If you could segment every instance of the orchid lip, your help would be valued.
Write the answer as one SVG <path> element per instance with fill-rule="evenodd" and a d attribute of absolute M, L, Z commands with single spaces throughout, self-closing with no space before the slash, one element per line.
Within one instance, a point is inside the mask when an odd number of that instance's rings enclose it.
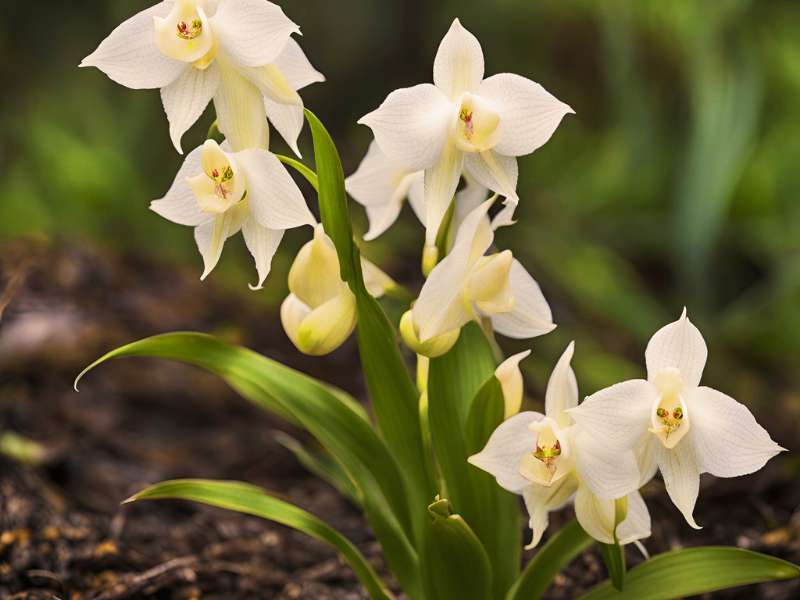
<path fill-rule="evenodd" d="M 672 449 L 686 436 L 691 426 L 689 415 L 689 411 L 682 393 L 682 379 L 677 369 L 671 368 L 658 373 L 652 381 L 660 393 L 653 403 L 651 411 L 651 426 L 648 430 L 655 435 L 667 449 Z"/>

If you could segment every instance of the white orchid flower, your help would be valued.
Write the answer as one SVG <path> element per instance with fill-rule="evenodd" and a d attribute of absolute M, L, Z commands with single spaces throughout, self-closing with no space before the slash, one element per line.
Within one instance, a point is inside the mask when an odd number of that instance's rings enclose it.
<path fill-rule="evenodd" d="M 204 262 L 204 269 L 201 279 L 205 279 L 217 264 L 226 240 L 241 230 L 248 248 L 254 258 L 259 278 L 253 289 L 260 289 L 269 272 L 272 260 L 285 230 L 303 225 L 314 225 L 316 222 L 295 182 L 275 156 L 263 149 L 247 149 L 232 154 L 227 144 L 219 145 L 213 140 L 209 140 L 188 154 L 165 197 L 151 203 L 152 210 L 170 221 L 195 228 L 195 239 Z"/>
<path fill-rule="evenodd" d="M 421 223 L 425 225 L 424 184 L 424 171 L 410 171 L 386 156 L 374 139 L 356 171 L 345 180 L 346 190 L 354 199 L 365 207 L 370 225 L 368 232 L 364 236 L 365 241 L 372 241 L 385 232 L 397 219 L 407 198 L 415 215 Z M 455 230 L 467 214 L 488 198 L 488 189 L 467 177 L 467 185 L 456 194 L 455 211 L 453 220 Z"/>
<path fill-rule="evenodd" d="M 529 523 L 533 533 L 528 549 L 537 545 L 548 525 L 548 513 L 564 506 L 574 497 L 576 516 L 582 527 L 594 538 L 604 543 L 629 543 L 650 536 L 650 516 L 639 492 L 640 474 L 633 451 L 618 452 L 609 451 L 603 443 L 588 435 L 575 425 L 568 411 L 578 403 L 578 387 L 570 364 L 575 344 L 570 344 L 555 366 L 547 385 L 544 415 L 536 412 L 521 412 L 503 422 L 491 436 L 484 449 L 468 459 L 471 464 L 490 473 L 505 490 L 523 495 L 530 517 Z M 627 498 L 627 513 L 625 519 L 615 527 L 615 502 L 616 498 Z"/>
<path fill-rule="evenodd" d="M 460 177 L 464 171 L 480 184 L 506 197 L 510 205 L 516 205 L 517 157 L 529 154 L 547 142 L 564 116 L 574 111 L 546 91 L 541 85 L 518 75 L 502 73 L 484 79 L 484 57 L 479 41 L 455 19 L 441 43 L 434 61 L 433 84 L 422 84 L 392 92 L 379 108 L 363 117 L 359 122 L 370 127 L 381 150 L 394 161 L 410 171 L 425 170 L 426 247 L 434 247 L 439 227 L 457 188 Z"/>
<path fill-rule="evenodd" d="M 356 171 L 345 180 L 346 191 L 358 202 L 365 207 L 369 221 L 369 229 L 363 238 L 367 241 L 373 240 L 386 231 L 397 219 L 407 197 L 416 216 L 424 222 L 423 171 L 409 171 L 388 158 L 380 149 L 374 140 Z"/>
<path fill-rule="evenodd" d="M 459 329 L 471 320 L 490 319 L 495 332 L 513 338 L 530 338 L 545 334 L 555 328 L 549 306 L 536 282 L 508 250 L 490 255 L 484 255 L 492 244 L 494 235 L 487 213 L 494 199 L 490 199 L 482 203 L 467 216 L 459 228 L 451 252 L 431 271 L 412 310 L 414 331 L 420 343 Z"/>
<path fill-rule="evenodd" d="M 661 471 L 669 496 L 692 527 L 699 528 L 692 514 L 698 494 L 700 474 L 707 472 L 719 477 L 735 477 L 755 472 L 783 449 L 774 442 L 746 407 L 723 393 L 699 384 L 707 357 L 707 347 L 699 329 L 688 319 L 685 308 L 680 318 L 656 331 L 645 351 L 648 379 L 622 382 L 591 395 L 571 413 L 577 422 L 591 434 L 618 451 L 636 449 L 644 478 L 652 477 L 658 467 Z"/>
<path fill-rule="evenodd" d="M 265 0 L 167 0 L 140 12 L 118 26 L 80 66 L 98 68 L 116 82 L 133 89 L 159 89 L 170 126 L 170 136 L 177 150 L 182 153 L 181 138 L 203 113 L 209 101 L 214 100 L 219 127 L 235 151 L 255 147 L 266 148 L 268 140 L 267 116 L 292 149 L 297 153 L 297 138 L 303 124 L 303 103 L 296 91 L 314 82 L 323 81 L 324 77 L 313 68 L 297 43 L 289 37 L 300 30 L 287 16 L 279 6 Z"/>
<path fill-rule="evenodd" d="M 341 278 L 338 257 L 334 245 L 320 223 L 315 229 L 314 238 L 301 248 L 289 272 L 288 285 L 290 293 L 282 304 L 280 313 L 283 327 L 293 344 L 303 353 L 317 356 L 327 354 L 339 347 L 352 333 L 357 322 L 356 299 L 349 287 Z M 386 290 L 395 285 L 393 280 L 372 263 L 362 258 L 361 262 L 365 285 L 369 293 L 375 297 L 381 297 Z"/>

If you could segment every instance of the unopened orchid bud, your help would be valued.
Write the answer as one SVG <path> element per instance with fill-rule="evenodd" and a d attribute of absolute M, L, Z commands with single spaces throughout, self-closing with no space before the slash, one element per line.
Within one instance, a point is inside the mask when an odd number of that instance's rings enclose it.
<path fill-rule="evenodd" d="M 413 312 L 409 310 L 401 318 L 399 329 L 404 341 L 408 347 L 418 354 L 426 357 L 433 358 L 443 355 L 453 347 L 458 339 L 460 334 L 460 329 L 455 329 L 429 339 L 424 342 L 420 342 L 417 328 L 414 322 Z"/>
<path fill-rule="evenodd" d="M 324 355 L 338 348 L 351 334 L 356 324 L 356 306 L 355 297 L 345 282 L 341 280 L 338 258 L 335 247 L 324 231 L 322 225 L 317 225 L 313 239 L 302 247 L 290 269 L 288 283 L 290 294 L 283 303 L 281 309 L 281 320 L 288 337 L 301 352 L 311 355 Z"/>
<path fill-rule="evenodd" d="M 531 351 L 529 350 L 513 355 L 500 364 L 495 371 L 495 376 L 501 384 L 505 403 L 505 411 L 504 418 L 507 419 L 518 413 L 521 407 L 524 392 L 523 379 L 519 364 L 522 360 L 530 355 Z"/>

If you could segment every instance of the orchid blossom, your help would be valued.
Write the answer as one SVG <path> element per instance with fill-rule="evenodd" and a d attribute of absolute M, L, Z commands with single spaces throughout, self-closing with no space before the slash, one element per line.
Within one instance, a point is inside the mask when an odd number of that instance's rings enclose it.
<path fill-rule="evenodd" d="M 374 240 L 388 229 L 398 217 L 407 197 L 416 216 L 424 223 L 423 171 L 408 171 L 387 157 L 374 140 L 356 171 L 345 180 L 346 191 L 358 202 L 364 206 L 369 220 L 369 231 L 363 236 L 366 241 Z"/>
<path fill-rule="evenodd" d="M 700 474 L 707 472 L 719 477 L 733 477 L 749 474 L 762 468 L 768 460 L 783 450 L 756 421 L 748 409 L 727 395 L 699 384 L 707 356 L 707 347 L 699 330 L 688 318 L 685 309 L 678 320 L 663 327 L 653 335 L 645 351 L 648 379 L 622 382 L 591 395 L 577 408 L 570 411 L 576 422 L 592 435 L 617 451 L 636 450 L 643 474 L 650 477 L 659 469 L 670 497 L 692 527 L 698 528 L 693 513 L 698 494 Z"/>
<path fill-rule="evenodd" d="M 484 449 L 469 458 L 469 462 L 494 476 L 501 487 L 514 493 L 522 494 L 530 516 L 529 524 L 533 532 L 530 549 L 538 544 L 549 523 L 548 513 L 564 506 L 574 497 L 576 516 L 584 530 L 600 542 L 625 544 L 648 537 L 650 533 L 650 517 L 643 500 L 637 489 L 641 483 L 638 465 L 632 451 L 620 452 L 609 451 L 602 442 L 594 439 L 576 426 L 568 411 L 579 403 L 576 378 L 570 364 L 574 350 L 572 342 L 558 361 L 548 382 L 545 401 L 545 414 L 527 411 L 519 413 L 503 422 L 491 436 Z M 617 525 L 615 517 L 615 501 L 625 497 L 627 504 L 627 516 Z"/>
<path fill-rule="evenodd" d="M 133 89 L 161 89 L 162 102 L 170 124 L 170 136 L 177 150 L 182 153 L 181 138 L 202 114 L 210 100 L 214 100 L 219 127 L 235 151 L 251 148 L 268 148 L 267 117 L 293 150 L 298 154 L 297 139 L 304 123 L 302 102 L 297 90 L 325 78 L 311 66 L 300 46 L 290 37 L 300 29 L 273 3 L 263 0 L 171 0 L 161 2 L 135 15 L 116 28 L 79 66 L 98 68 L 116 82 Z"/>
<path fill-rule="evenodd" d="M 280 314 L 284 329 L 291 341 L 301 352 L 311 355 L 325 355 L 336 349 L 351 335 L 356 324 L 356 297 L 341 277 L 336 249 L 320 223 L 315 227 L 314 238 L 301 248 L 289 272 L 288 284 L 290 293 L 282 304 Z M 396 283 L 372 263 L 362 257 L 361 265 L 367 290 L 374 297 L 380 297 Z"/>
<path fill-rule="evenodd" d="M 231 153 L 228 144 L 219 145 L 213 140 L 207 140 L 204 144 L 188 154 L 172 185 L 164 197 L 151 203 L 152 210 L 170 221 L 195 228 L 195 239 L 204 262 L 204 269 L 201 279 L 205 279 L 218 262 L 226 239 L 241 230 L 248 248 L 255 260 L 259 280 L 253 289 L 260 289 L 269 272 L 272 258 L 286 229 L 316 223 L 297 185 L 275 156 L 265 150 L 253 148 Z"/>
<path fill-rule="evenodd" d="M 477 182 L 505 197 L 512 210 L 517 203 L 516 184 L 518 175 L 516 157 L 529 154 L 547 142 L 564 116 L 574 111 L 546 91 L 541 85 L 518 75 L 502 73 L 484 79 L 484 57 L 479 41 L 455 19 L 440 45 L 434 61 L 433 84 L 426 83 L 393 91 L 379 108 L 363 117 L 359 122 L 370 127 L 380 148 L 390 159 L 410 172 L 424 170 L 425 196 L 426 252 L 433 254 L 439 227 L 454 196 L 462 173 L 466 172 Z"/>
<path fill-rule="evenodd" d="M 459 228 L 451 251 L 430 273 L 412 310 L 413 330 L 417 341 L 421 344 L 450 332 L 456 331 L 471 320 L 481 321 L 487 318 L 496 332 L 512 338 L 531 338 L 545 334 L 555 328 L 549 306 L 536 282 L 508 250 L 488 255 L 485 254 L 492 244 L 494 235 L 487 213 L 494 200 L 489 198 L 468 214 Z"/>

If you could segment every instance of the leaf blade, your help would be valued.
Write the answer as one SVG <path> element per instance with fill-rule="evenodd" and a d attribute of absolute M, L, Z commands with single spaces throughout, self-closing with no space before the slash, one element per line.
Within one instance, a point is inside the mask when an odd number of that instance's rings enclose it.
<path fill-rule="evenodd" d="M 658 555 L 630 570 L 626 578 L 625 592 L 616 591 L 609 580 L 600 584 L 582 596 L 580 600 L 631 599 L 644 600 L 665 600 L 706 593 L 728 588 L 770 581 L 800 578 L 800 567 L 781 559 L 739 548 L 710 546 L 675 550 Z"/>
<path fill-rule="evenodd" d="M 317 517 L 298 507 L 269 495 L 266 491 L 252 485 L 239 482 L 204 480 L 172 480 L 149 486 L 125 502 L 134 502 L 144 500 L 169 499 L 179 499 L 188 500 L 256 516 L 277 522 L 300 531 L 335 548 L 351 567 L 373 600 L 392 600 L 392 595 L 357 548 L 336 530 Z"/>

